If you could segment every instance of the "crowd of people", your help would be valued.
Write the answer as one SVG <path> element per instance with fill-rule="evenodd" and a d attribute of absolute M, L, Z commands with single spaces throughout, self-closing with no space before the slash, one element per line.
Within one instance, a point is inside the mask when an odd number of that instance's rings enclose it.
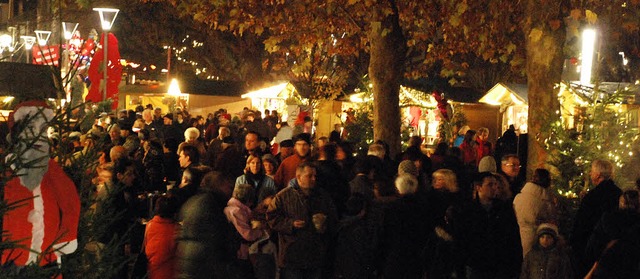
<path fill-rule="evenodd" d="M 100 135 L 108 142 L 96 167 L 99 202 L 97 208 L 103 212 L 123 212 L 100 241 L 107 243 L 114 237 L 125 235 L 141 218 L 147 221 L 143 239 L 136 247 L 135 236 L 122 247 L 122 256 L 139 251 L 143 247 L 147 257 L 149 278 L 583 278 L 638 278 L 640 209 L 637 189 L 623 191 L 613 183 L 613 164 L 604 160 L 593 161 L 590 175 L 594 188 L 582 199 L 569 240 L 565 241 L 558 230 L 560 220 L 548 170 L 536 169 L 532 181 L 526 182 L 519 155 L 511 153 L 511 129 L 499 140 L 500 150 L 488 141 L 489 129 L 465 129 L 458 147 L 441 142 L 430 157 L 423 152 L 421 137 L 412 137 L 405 151 L 393 158 L 385 141 L 370 144 L 367 156 L 355 157 L 350 143 L 345 141 L 338 129 L 328 138 L 314 138 L 303 123 L 291 127 L 275 113 L 245 110 L 234 117 L 223 109 L 206 117 L 191 117 L 185 110 L 164 114 L 161 109 L 146 108 L 139 111 L 121 111 L 118 116 L 108 116 L 84 134 L 68 135 L 77 139 L 76 152 L 84 152 L 93 145 L 89 143 Z"/>

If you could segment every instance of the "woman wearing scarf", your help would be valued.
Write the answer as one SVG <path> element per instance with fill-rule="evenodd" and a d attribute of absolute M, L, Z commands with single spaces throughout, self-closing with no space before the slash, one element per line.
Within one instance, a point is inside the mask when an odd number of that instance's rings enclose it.
<path fill-rule="evenodd" d="M 277 192 L 274 180 L 265 174 L 264 172 L 262 160 L 259 156 L 250 155 L 247 159 L 246 166 L 244 170 L 244 175 L 239 176 L 236 180 L 235 186 L 243 184 L 248 184 L 254 187 L 256 200 L 253 203 L 253 205 L 261 204 L 263 200 L 267 197 L 275 195 Z"/>

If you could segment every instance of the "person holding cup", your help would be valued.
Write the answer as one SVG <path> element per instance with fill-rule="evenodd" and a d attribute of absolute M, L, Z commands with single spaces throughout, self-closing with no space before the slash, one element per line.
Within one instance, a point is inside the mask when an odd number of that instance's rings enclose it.
<path fill-rule="evenodd" d="M 296 176 L 291 187 L 286 187 L 277 194 L 268 208 L 267 215 L 270 227 L 279 234 L 279 249 L 277 259 L 277 263 L 281 270 L 282 278 L 321 278 L 323 269 L 327 263 L 327 254 L 330 243 L 337 219 L 336 208 L 329 194 L 322 189 L 316 187 L 316 166 L 309 162 L 303 162 L 296 168 Z"/>

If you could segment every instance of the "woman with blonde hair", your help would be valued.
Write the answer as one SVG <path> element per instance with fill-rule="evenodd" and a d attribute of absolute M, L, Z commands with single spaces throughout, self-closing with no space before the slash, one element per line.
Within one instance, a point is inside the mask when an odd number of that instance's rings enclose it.
<path fill-rule="evenodd" d="M 436 190 L 443 190 L 447 191 L 451 193 L 455 193 L 459 191 L 456 175 L 452 170 L 446 169 L 438 169 L 432 174 L 433 178 L 433 188 Z"/>
<path fill-rule="evenodd" d="M 427 204 L 430 210 L 432 219 L 430 222 L 436 226 L 433 231 L 429 236 L 428 245 L 425 249 L 425 268 L 429 278 L 454 278 L 458 272 L 455 266 L 454 246 L 455 247 L 452 227 L 449 221 L 451 220 L 453 212 L 457 212 L 462 203 L 462 195 L 459 190 L 456 174 L 451 169 L 438 169 L 432 173 L 432 187 L 427 193 Z"/>

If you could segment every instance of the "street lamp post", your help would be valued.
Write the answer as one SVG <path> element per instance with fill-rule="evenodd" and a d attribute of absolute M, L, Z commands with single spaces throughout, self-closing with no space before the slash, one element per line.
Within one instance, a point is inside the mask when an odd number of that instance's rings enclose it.
<path fill-rule="evenodd" d="M 70 41 L 75 33 L 79 24 L 77 23 L 66 22 L 62 22 L 63 34 L 65 41 L 65 48 L 64 55 L 62 59 L 62 64 L 61 68 L 64 72 L 63 76 L 67 76 L 65 81 L 68 86 L 72 77 L 70 76 L 72 67 L 71 65 L 71 58 Z"/>
<path fill-rule="evenodd" d="M 31 50 L 36 41 L 36 37 L 32 36 L 20 36 L 21 39 L 23 39 L 25 48 L 26 56 L 26 62 L 27 64 L 31 64 L 30 55 Z"/>
<path fill-rule="evenodd" d="M 51 31 L 37 30 L 35 30 L 36 36 L 36 40 L 39 46 L 39 50 L 41 54 L 43 54 L 43 47 L 47 45 L 49 39 L 51 34 Z M 41 63 L 48 64 L 48 61 L 45 60 L 46 55 L 42 55 L 41 56 Z M 37 64 L 37 59 L 36 62 Z"/>
<path fill-rule="evenodd" d="M 7 34 L 2 34 L 4 35 L 0 35 L 0 54 L 3 57 L 0 60 L 4 60 L 4 55 L 2 55 L 4 53 L 5 49 L 7 50 L 11 50 L 10 49 L 13 44 L 13 41 L 12 36 Z"/>
<path fill-rule="evenodd" d="M 37 30 L 35 30 L 37 41 L 39 46 L 46 46 L 49 38 L 51 34 L 51 31 Z"/>
<path fill-rule="evenodd" d="M 108 34 L 119 12 L 119 9 L 109 8 L 94 8 L 93 10 L 98 12 L 100 16 L 100 20 L 103 31 L 104 40 L 103 47 L 103 54 L 104 58 L 103 65 L 103 82 L 101 85 L 103 90 L 102 99 L 104 101 L 106 100 L 107 92 L 107 86 L 108 76 L 107 72 L 108 64 L 108 53 L 107 49 L 108 43 Z"/>

